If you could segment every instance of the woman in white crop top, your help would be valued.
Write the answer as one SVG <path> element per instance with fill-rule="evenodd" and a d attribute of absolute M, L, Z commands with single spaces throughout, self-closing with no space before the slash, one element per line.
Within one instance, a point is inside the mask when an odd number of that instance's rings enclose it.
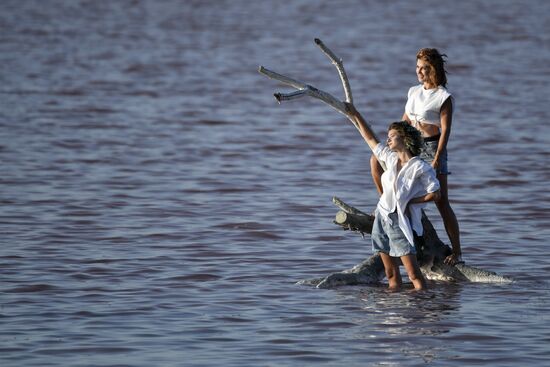
<path fill-rule="evenodd" d="M 436 172 L 441 188 L 441 196 L 436 205 L 442 217 L 444 225 L 452 246 L 452 254 L 445 259 L 446 264 L 453 265 L 461 261 L 461 247 L 458 221 L 448 199 L 448 192 L 447 175 L 449 174 L 447 166 L 447 144 L 450 136 L 452 121 L 453 105 L 454 99 L 446 88 L 447 80 L 444 65 L 446 55 L 439 53 L 437 49 L 431 48 L 423 48 L 417 54 L 416 74 L 420 84 L 409 88 L 408 97 L 402 120 L 407 122 L 419 130 L 424 138 L 424 144 L 420 157 L 432 165 Z M 373 178 L 379 192 L 382 193 L 381 175 L 383 171 L 375 157 L 371 158 L 371 170 Z"/>

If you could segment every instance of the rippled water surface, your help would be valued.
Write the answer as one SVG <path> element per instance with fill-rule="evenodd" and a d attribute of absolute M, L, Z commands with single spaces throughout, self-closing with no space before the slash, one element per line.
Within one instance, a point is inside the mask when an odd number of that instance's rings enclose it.
<path fill-rule="evenodd" d="M 3 366 L 475 366 L 548 366 L 550 362 L 550 306 L 548 240 L 550 236 L 549 149 L 550 3 L 543 1 L 288 1 L 6 1 L 0 13 L 0 204 L 0 361 Z M 408 87 L 415 84 L 415 52 L 423 46 L 438 47 L 448 55 L 449 87 L 457 101 L 450 147 L 450 197 L 461 226 L 464 255 L 469 264 L 515 278 L 514 284 L 432 284 L 428 293 L 387 292 L 384 285 L 343 287 L 327 291 L 294 284 L 298 281 L 349 268 L 371 254 L 369 238 L 339 230 L 332 222 L 337 209 L 330 203 L 333 195 L 369 212 L 378 199 L 370 178 L 368 148 L 345 118 L 319 101 L 305 99 L 277 105 L 271 93 L 288 89 L 256 73 L 259 64 L 302 80 L 342 97 L 337 71 L 311 41 L 317 36 L 343 58 L 358 107 L 382 135 L 388 122 L 402 116 Z M 443 240 L 448 241 L 434 206 L 428 212 Z"/>

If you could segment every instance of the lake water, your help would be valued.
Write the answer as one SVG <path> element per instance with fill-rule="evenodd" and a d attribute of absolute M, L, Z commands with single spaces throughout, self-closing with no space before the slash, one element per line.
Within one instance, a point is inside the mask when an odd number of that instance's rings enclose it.
<path fill-rule="evenodd" d="M 550 366 L 550 262 L 549 255 L 550 222 L 549 157 L 550 2 L 542 1 L 259 1 L 3 1 L 0 16 L 0 203 L 0 364 L 6 366 Z M 408 88 L 415 84 L 415 54 L 420 47 L 437 47 L 448 55 L 449 88 L 457 100 L 450 146 L 450 199 L 460 223 L 466 263 L 516 279 L 511 285 L 431 283 L 428 293 L 390 292 L 381 286 L 350 286 L 327 290 L 295 285 L 297 281 L 349 268 L 371 255 L 370 238 L 341 230 L 331 222 L 338 209 L 330 203 L 333 195 L 365 211 L 372 211 L 378 198 L 369 176 L 369 149 L 346 118 L 317 100 L 305 99 L 277 105 L 272 93 L 291 90 L 257 73 L 258 65 L 304 80 L 339 97 L 344 95 L 336 70 L 312 41 L 318 36 L 344 60 L 357 107 L 382 135 L 389 122 L 401 118 Z M 427 210 L 443 241 L 448 242 L 434 205 Z"/>

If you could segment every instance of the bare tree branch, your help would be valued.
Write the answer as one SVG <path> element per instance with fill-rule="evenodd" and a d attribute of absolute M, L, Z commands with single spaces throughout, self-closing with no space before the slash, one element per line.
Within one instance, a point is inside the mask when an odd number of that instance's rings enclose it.
<path fill-rule="evenodd" d="M 272 79 L 277 80 L 283 83 L 298 89 L 298 91 L 290 93 L 275 93 L 274 95 L 278 102 L 286 101 L 300 98 L 304 96 L 308 96 L 316 98 L 326 103 L 350 119 L 355 124 L 355 123 L 351 118 L 344 102 L 340 101 L 328 93 L 305 83 L 275 72 L 260 66 L 258 71 Z"/>
<path fill-rule="evenodd" d="M 337 57 L 320 39 L 316 38 L 314 41 L 329 58 L 336 67 L 343 85 L 345 96 L 345 101 L 353 105 L 353 100 L 350 86 L 348 78 L 344 68 L 342 59 Z"/>
<path fill-rule="evenodd" d="M 352 94 L 347 75 L 343 66 L 342 60 L 335 55 L 321 40 L 316 38 L 314 41 L 329 58 L 336 67 L 338 71 L 344 89 L 345 97 L 345 101 L 340 101 L 329 93 L 303 82 L 275 72 L 260 66 L 258 70 L 260 73 L 272 79 L 277 80 L 298 90 L 297 92 L 287 93 L 275 93 L 274 95 L 278 102 L 286 101 L 300 98 L 306 96 L 316 98 L 324 102 L 346 116 L 354 125 L 359 130 L 358 124 L 351 117 L 346 104 L 353 104 Z"/>

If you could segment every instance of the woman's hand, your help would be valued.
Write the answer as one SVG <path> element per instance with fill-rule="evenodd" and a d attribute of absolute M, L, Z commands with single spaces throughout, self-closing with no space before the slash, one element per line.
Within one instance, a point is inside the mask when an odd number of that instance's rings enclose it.
<path fill-rule="evenodd" d="M 440 165 L 439 163 L 439 159 L 438 157 L 434 157 L 433 161 L 431 163 L 432 168 L 434 169 L 436 173 L 438 173 L 438 169 Z"/>
<path fill-rule="evenodd" d="M 355 107 L 352 103 L 344 102 L 346 108 L 347 116 L 359 131 L 365 141 L 374 152 L 374 150 L 378 144 L 380 142 L 370 126 L 365 120 L 363 116 L 357 111 Z"/>

